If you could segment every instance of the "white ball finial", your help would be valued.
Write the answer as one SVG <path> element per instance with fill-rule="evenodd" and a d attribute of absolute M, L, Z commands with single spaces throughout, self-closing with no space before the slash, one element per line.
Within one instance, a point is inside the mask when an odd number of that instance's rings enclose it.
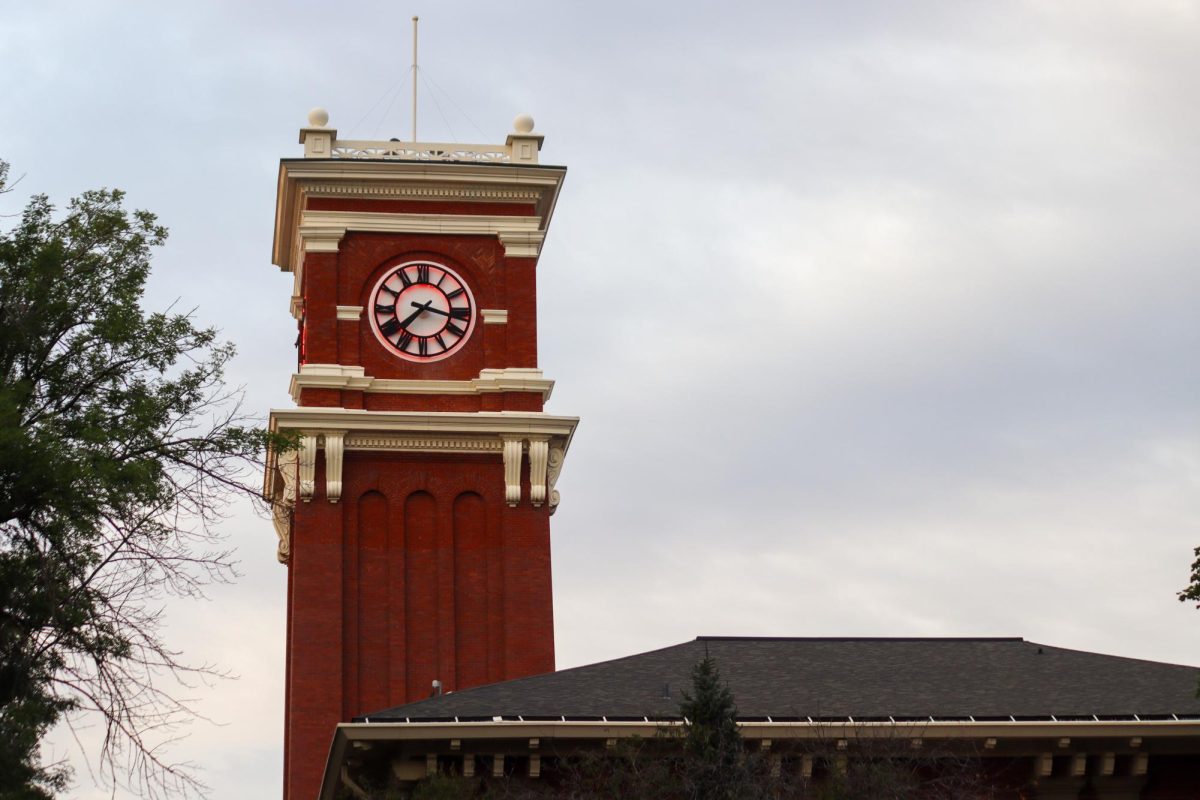
<path fill-rule="evenodd" d="M 330 119 L 327 110 L 321 107 L 314 107 L 308 114 L 308 122 L 311 127 L 325 127 Z"/>
<path fill-rule="evenodd" d="M 526 113 L 521 113 L 513 120 L 513 127 L 515 132 L 525 134 L 532 132 L 534 128 L 534 120 L 532 116 Z"/>

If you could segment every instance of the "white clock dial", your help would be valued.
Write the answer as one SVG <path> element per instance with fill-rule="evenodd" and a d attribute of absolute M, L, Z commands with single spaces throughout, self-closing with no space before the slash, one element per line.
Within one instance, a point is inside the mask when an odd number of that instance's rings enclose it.
<path fill-rule="evenodd" d="M 390 352 L 403 359 L 416 362 L 432 362 L 451 356 L 467 342 L 475 327 L 476 308 L 473 296 L 466 282 L 450 268 L 435 262 L 415 261 L 399 264 L 389 269 L 375 286 L 370 299 L 370 321 L 375 334 Z"/>

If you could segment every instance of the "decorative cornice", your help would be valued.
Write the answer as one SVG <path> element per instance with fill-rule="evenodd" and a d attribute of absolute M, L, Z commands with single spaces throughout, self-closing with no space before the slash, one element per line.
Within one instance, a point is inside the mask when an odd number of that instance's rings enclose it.
<path fill-rule="evenodd" d="M 542 189 L 507 189 L 489 186 L 427 185 L 416 186 L 399 184 L 374 184 L 360 182 L 356 183 L 308 183 L 304 191 L 307 196 L 339 197 L 402 198 L 443 201 L 511 202 L 535 202 L 542 197 Z"/>
<path fill-rule="evenodd" d="M 350 451 L 434 452 L 479 453 L 500 453 L 502 449 L 502 441 L 493 437 L 447 436 L 420 436 L 400 434 L 352 433 L 345 437 L 345 450 Z"/>
<path fill-rule="evenodd" d="M 545 232 L 539 229 L 541 220 L 535 216 L 429 214 L 391 213 L 305 210 L 301 213 L 298 229 L 300 249 L 304 252 L 336 252 L 347 231 L 379 233 L 420 233 L 482 235 L 497 235 L 505 248 L 506 255 L 517 257 L 537 257 Z"/>
<path fill-rule="evenodd" d="M 506 324 L 508 320 L 508 311 L 499 309 L 481 309 L 482 320 L 484 324 Z"/>
<path fill-rule="evenodd" d="M 322 407 L 304 407 L 292 409 L 275 409 L 270 412 L 270 429 L 274 431 L 295 430 L 317 434 L 330 430 L 353 432 L 423 433 L 479 435 L 483 434 L 564 437 L 568 446 L 579 418 L 553 415 L 540 412 L 502 411 L 453 412 L 378 411 Z"/>
<path fill-rule="evenodd" d="M 271 411 L 269 426 L 273 432 L 294 431 L 301 435 L 298 454 L 299 498 L 308 503 L 315 494 L 316 459 L 318 447 L 325 450 L 325 490 L 327 501 L 336 503 L 341 498 L 343 455 L 344 451 L 368 451 L 498 453 L 503 457 L 506 503 L 514 507 L 522 500 L 521 478 L 524 454 L 529 453 L 530 501 L 536 508 L 550 500 L 551 511 L 559 499 L 552 489 L 579 418 L 554 416 L 538 412 L 400 412 L 310 407 Z M 272 454 L 268 454 L 268 497 L 274 501 L 279 494 L 270 472 L 280 468 Z"/>
<path fill-rule="evenodd" d="M 324 158 L 284 159 L 280 167 L 272 261 L 285 271 L 299 271 L 305 252 L 331 252 L 346 230 L 358 230 L 354 227 L 313 231 L 307 215 L 350 213 L 305 211 L 305 199 L 309 194 L 350 198 L 406 197 L 441 200 L 471 200 L 495 202 L 534 203 L 534 214 L 529 217 L 508 217 L 509 223 L 499 224 L 496 229 L 450 230 L 435 221 L 449 222 L 466 216 L 448 213 L 424 215 L 376 214 L 380 217 L 428 217 L 423 228 L 412 230 L 412 220 L 397 227 L 377 227 L 362 229 L 391 232 L 470 233 L 492 235 L 511 234 L 513 255 L 536 257 L 541 239 L 513 227 L 511 220 L 533 220 L 533 230 L 543 238 L 548 229 L 566 169 L 552 166 L 457 162 L 384 161 Z"/>
<path fill-rule="evenodd" d="M 550 398 L 555 381 L 543 378 L 541 369 L 528 368 L 483 369 L 477 378 L 466 380 L 418 380 L 382 379 L 367 376 L 363 367 L 332 364 L 306 364 L 291 378 L 290 391 L 293 400 L 299 403 L 301 389 L 308 388 L 354 390 L 372 393 L 399 394 L 422 394 L 477 395 L 500 392 L 519 392 L 540 393 L 544 402 Z"/>
<path fill-rule="evenodd" d="M 336 318 L 341 321 L 357 321 L 361 319 L 363 308 L 362 306 L 342 306 L 336 306 Z"/>

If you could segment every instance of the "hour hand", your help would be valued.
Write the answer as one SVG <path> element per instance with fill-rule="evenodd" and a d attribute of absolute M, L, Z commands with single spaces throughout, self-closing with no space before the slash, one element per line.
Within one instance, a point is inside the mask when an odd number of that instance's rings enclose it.
<path fill-rule="evenodd" d="M 430 310 L 431 300 L 423 304 L 414 301 L 410 304 L 417 309 L 400 323 L 400 328 L 405 328 L 410 324 L 426 310 Z"/>

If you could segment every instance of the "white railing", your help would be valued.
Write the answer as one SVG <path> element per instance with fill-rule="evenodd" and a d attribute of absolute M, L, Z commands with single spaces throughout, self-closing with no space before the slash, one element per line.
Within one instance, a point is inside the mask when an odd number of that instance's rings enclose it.
<path fill-rule="evenodd" d="M 494 163 L 508 163 L 512 161 L 512 149 L 506 145 L 490 145 L 431 143 L 419 143 L 391 141 L 339 140 L 332 141 L 331 157 L 343 159 L 394 159 L 428 161 L 460 161 Z"/>
<path fill-rule="evenodd" d="M 533 131 L 534 121 L 528 114 L 519 115 L 514 121 L 514 130 L 508 135 L 504 144 L 494 145 L 406 142 L 396 141 L 338 140 L 336 129 L 328 127 L 328 114 L 323 108 L 314 108 L 309 115 L 309 126 L 300 130 L 300 141 L 304 146 L 304 158 L 339 159 L 373 159 L 442 162 L 502 163 L 509 164 L 537 164 L 539 151 L 544 137 Z"/>

